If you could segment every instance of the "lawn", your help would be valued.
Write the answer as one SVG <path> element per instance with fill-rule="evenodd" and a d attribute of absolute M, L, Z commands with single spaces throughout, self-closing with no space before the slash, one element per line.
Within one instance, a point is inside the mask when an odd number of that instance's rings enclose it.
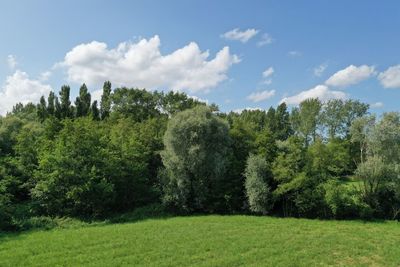
<path fill-rule="evenodd" d="M 177 217 L 162 219 L 150 219 L 131 223 L 109 224 L 68 229 L 56 229 L 45 231 L 37 231 L 18 234 L 8 234 L 0 236 L 0 266 L 323 266 L 329 265 L 346 266 L 400 266 L 400 224 L 393 222 L 328 221 L 247 216 L 194 216 L 192 217 Z"/>

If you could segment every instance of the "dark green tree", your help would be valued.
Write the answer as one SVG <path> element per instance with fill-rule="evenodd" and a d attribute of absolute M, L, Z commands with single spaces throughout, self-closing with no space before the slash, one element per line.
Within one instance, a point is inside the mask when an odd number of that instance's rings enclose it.
<path fill-rule="evenodd" d="M 47 104 L 47 111 L 50 116 L 56 115 L 55 114 L 55 96 L 54 92 L 51 91 L 49 94 Z"/>
<path fill-rule="evenodd" d="M 103 120 L 109 116 L 111 111 L 111 102 L 112 104 L 111 95 L 111 83 L 110 81 L 106 81 L 103 85 L 103 91 L 100 103 L 100 116 Z"/>
<path fill-rule="evenodd" d="M 48 116 L 47 106 L 46 105 L 46 101 L 43 95 L 40 99 L 39 105 L 38 103 L 37 106 L 37 114 L 40 121 L 44 121 Z"/>
<path fill-rule="evenodd" d="M 86 116 L 89 114 L 91 107 L 91 96 L 85 83 L 80 87 L 79 94 L 78 98 L 77 96 L 75 103 L 76 109 L 76 117 L 81 117 Z"/>
<path fill-rule="evenodd" d="M 71 106 L 70 97 L 70 87 L 66 85 L 63 85 L 60 92 L 60 115 L 61 119 L 67 118 L 71 118 L 73 114 Z M 56 108 L 57 106 L 57 101 L 56 103 Z"/>
<path fill-rule="evenodd" d="M 101 119 L 100 118 L 100 112 L 98 108 L 97 101 L 96 99 L 92 104 L 90 110 L 90 114 L 92 118 L 92 119 L 97 120 Z"/>

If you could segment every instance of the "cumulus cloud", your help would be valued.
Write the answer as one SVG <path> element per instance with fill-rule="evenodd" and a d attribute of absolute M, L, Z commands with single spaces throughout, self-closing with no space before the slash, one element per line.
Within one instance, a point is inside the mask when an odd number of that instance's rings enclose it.
<path fill-rule="evenodd" d="M 257 46 L 260 47 L 270 44 L 275 40 L 267 33 L 266 33 L 262 35 L 261 39 L 257 42 Z"/>
<path fill-rule="evenodd" d="M 14 55 L 8 55 L 7 57 L 7 61 L 8 67 L 12 70 L 14 70 L 16 67 L 18 63 Z"/>
<path fill-rule="evenodd" d="M 370 105 L 372 108 L 382 108 L 384 106 L 383 102 L 377 102 Z"/>
<path fill-rule="evenodd" d="M 379 74 L 378 78 L 384 88 L 400 88 L 400 65 L 395 65 L 397 66 L 392 66 L 390 67 L 385 71 Z"/>
<path fill-rule="evenodd" d="M 259 102 L 270 98 L 274 96 L 276 91 L 274 90 L 266 90 L 264 91 L 251 93 L 251 94 L 247 96 L 247 99 L 253 102 Z"/>
<path fill-rule="evenodd" d="M 324 72 L 328 66 L 327 63 L 324 63 L 314 68 L 313 72 L 314 74 L 314 76 L 320 77 Z"/>
<path fill-rule="evenodd" d="M 5 84 L 0 92 L 0 114 L 4 115 L 7 111 L 11 111 L 12 107 L 19 102 L 25 104 L 29 102 L 38 102 L 38 101 L 42 95 L 46 95 L 53 89 L 48 85 L 44 84 L 38 80 L 30 79 L 27 73 L 17 70 L 14 74 L 7 77 Z"/>
<path fill-rule="evenodd" d="M 374 75 L 375 75 L 375 67 L 371 66 L 364 65 L 358 66 L 351 65 L 346 68 L 337 72 L 330 77 L 325 83 L 330 86 L 341 87 L 345 87 L 347 86 L 356 84 L 369 78 Z"/>
<path fill-rule="evenodd" d="M 226 79 L 229 68 L 234 64 L 240 62 L 239 57 L 230 53 L 229 47 L 225 47 L 218 52 L 214 58 L 209 59 L 209 51 L 202 52 L 196 43 L 192 42 L 185 46 L 167 55 L 162 55 L 160 51 L 160 40 L 157 35 L 147 40 L 143 39 L 136 43 L 122 42 L 115 48 L 109 49 L 105 43 L 94 41 L 90 43 L 80 44 L 67 53 L 63 61 L 58 65 L 66 68 L 69 82 L 84 83 L 97 86 L 108 80 L 117 86 L 130 86 L 150 89 L 161 88 L 167 88 L 175 90 L 188 90 L 192 92 L 206 92 Z"/>
<path fill-rule="evenodd" d="M 291 105 L 296 105 L 307 99 L 312 98 L 317 98 L 321 101 L 324 102 L 330 99 L 345 99 L 347 96 L 344 92 L 331 90 L 325 85 L 317 85 L 317 86 L 311 89 L 304 91 L 303 91 L 296 95 L 283 98 L 280 102 L 281 103 L 285 102 L 286 104 Z"/>
<path fill-rule="evenodd" d="M 262 74 L 263 77 L 265 78 L 270 77 L 274 72 L 274 68 L 272 67 L 270 67 L 266 69 Z"/>
<path fill-rule="evenodd" d="M 220 36 L 228 40 L 234 40 L 239 41 L 243 43 L 245 43 L 258 34 L 259 31 L 255 29 L 249 29 L 242 31 L 238 28 L 236 28 L 232 30 L 225 33 Z"/>

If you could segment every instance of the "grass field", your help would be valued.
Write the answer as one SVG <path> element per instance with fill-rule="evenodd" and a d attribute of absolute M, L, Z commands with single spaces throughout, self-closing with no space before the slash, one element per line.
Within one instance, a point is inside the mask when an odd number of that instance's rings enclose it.
<path fill-rule="evenodd" d="M 99 225 L 69 229 L 55 229 L 47 231 L 38 231 L 19 234 L 8 234 L 0 236 L 0 266 L 206 266 L 324 266 L 328 265 L 347 266 L 400 266 L 400 224 L 393 222 L 366 223 L 354 221 L 327 221 L 246 216 L 195 216 L 145 220 L 132 223 Z"/>

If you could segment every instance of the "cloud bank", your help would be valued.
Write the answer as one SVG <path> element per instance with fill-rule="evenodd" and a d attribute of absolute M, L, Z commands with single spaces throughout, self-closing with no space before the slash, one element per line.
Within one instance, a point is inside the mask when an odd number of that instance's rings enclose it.
<path fill-rule="evenodd" d="M 78 45 L 66 54 L 63 62 L 57 65 L 64 67 L 67 73 L 67 79 L 71 82 L 81 83 L 85 82 L 90 86 L 97 86 L 109 79 L 115 86 L 126 86 L 153 89 L 158 89 L 186 90 L 192 92 L 207 92 L 228 78 L 227 73 L 232 65 L 240 62 L 239 57 L 230 53 L 229 47 L 223 47 L 211 60 L 209 51 L 202 52 L 196 43 L 192 42 L 185 46 L 167 55 L 162 55 L 160 49 L 160 39 L 157 35 L 149 39 L 143 39 L 135 43 L 125 42 L 121 43 L 115 48 L 108 48 L 107 44 L 95 41 Z"/>

